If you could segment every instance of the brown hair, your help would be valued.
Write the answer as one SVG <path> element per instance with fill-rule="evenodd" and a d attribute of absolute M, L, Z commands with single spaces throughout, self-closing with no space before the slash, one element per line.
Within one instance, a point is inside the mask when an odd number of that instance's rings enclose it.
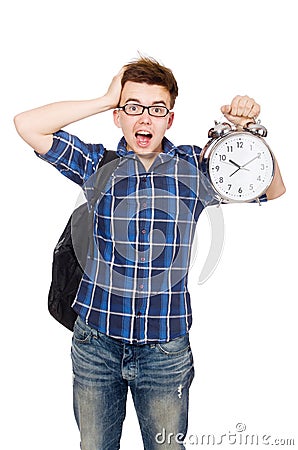
<path fill-rule="evenodd" d="M 146 83 L 150 85 L 157 85 L 162 86 L 167 89 L 170 94 L 171 99 L 171 103 L 170 107 L 173 108 L 175 100 L 178 95 L 178 86 L 174 76 L 171 70 L 162 65 L 157 61 L 150 57 L 146 57 L 140 56 L 140 58 L 133 61 L 129 63 L 125 66 L 125 70 L 122 77 L 122 88 L 127 81 L 142 83 Z"/>

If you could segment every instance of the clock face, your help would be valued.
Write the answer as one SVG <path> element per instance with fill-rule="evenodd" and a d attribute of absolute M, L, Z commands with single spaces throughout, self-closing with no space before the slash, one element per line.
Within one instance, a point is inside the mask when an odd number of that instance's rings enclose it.
<path fill-rule="evenodd" d="M 233 132 L 215 142 L 214 146 L 210 154 L 208 167 L 211 180 L 215 189 L 222 198 L 231 201 L 240 202 L 251 201 L 259 197 L 266 191 L 272 180 L 274 167 L 273 156 L 269 148 L 263 139 L 248 132 Z"/>

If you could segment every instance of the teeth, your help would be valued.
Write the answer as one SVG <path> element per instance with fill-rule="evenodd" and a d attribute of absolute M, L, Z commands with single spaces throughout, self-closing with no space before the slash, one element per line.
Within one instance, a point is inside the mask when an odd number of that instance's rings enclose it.
<path fill-rule="evenodd" d="M 146 131 L 138 131 L 136 134 L 136 136 L 140 135 L 143 136 L 147 136 L 152 137 L 152 134 L 150 132 Z"/>

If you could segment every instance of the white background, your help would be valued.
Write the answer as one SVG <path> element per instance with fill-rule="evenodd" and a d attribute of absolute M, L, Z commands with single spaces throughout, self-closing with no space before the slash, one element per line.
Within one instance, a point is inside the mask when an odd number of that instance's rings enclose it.
<path fill-rule="evenodd" d="M 191 392 L 189 432 L 196 435 L 208 434 L 221 435 L 235 432 L 236 423 L 245 423 L 247 434 L 271 435 L 275 438 L 297 438 L 297 219 L 296 210 L 297 156 L 297 27 L 295 1 L 225 0 L 176 2 L 167 0 L 136 1 L 54 0 L 49 2 L 10 0 L 1 10 L 1 117 L 2 146 L 1 183 L 2 210 L 1 253 L 2 257 L 1 322 L 1 448 L 40 450 L 79 450 L 79 438 L 72 412 L 72 379 L 70 359 L 71 334 L 52 319 L 46 310 L 53 248 L 75 204 L 80 189 L 33 155 L 33 151 L 18 137 L 13 125 L 14 114 L 54 101 L 94 98 L 104 94 L 114 74 L 127 62 L 136 57 L 138 50 L 156 58 L 174 70 L 180 89 L 175 109 L 176 119 L 168 137 L 177 144 L 206 144 L 208 130 L 220 115 L 219 106 L 230 102 L 235 94 L 247 94 L 254 97 L 262 106 L 261 120 L 269 132 L 268 141 L 278 160 L 287 188 L 286 196 L 262 206 L 242 205 L 224 207 L 226 240 L 223 255 L 213 276 L 203 285 L 196 284 L 200 269 L 197 261 L 191 273 L 191 287 L 194 323 L 191 333 L 196 373 Z M 101 142 L 114 149 L 121 135 L 112 122 L 112 113 L 108 112 L 73 125 L 68 129 L 88 142 Z M 130 399 L 120 450 L 142 449 L 141 438 L 132 404 Z M 203 249 L 209 234 L 208 221 L 203 215 L 199 223 L 200 241 Z M 227 442 L 218 448 L 236 448 Z"/>

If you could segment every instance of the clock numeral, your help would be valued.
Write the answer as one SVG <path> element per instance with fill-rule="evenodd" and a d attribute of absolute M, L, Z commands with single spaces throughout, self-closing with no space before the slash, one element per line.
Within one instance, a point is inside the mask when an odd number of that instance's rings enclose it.
<path fill-rule="evenodd" d="M 219 179 L 219 183 L 223 183 L 223 177 L 220 177 Z"/>
<path fill-rule="evenodd" d="M 216 171 L 218 172 L 220 168 L 218 165 L 216 166 L 215 167 Z"/>
<path fill-rule="evenodd" d="M 249 190 L 253 190 L 254 188 L 253 184 L 251 184 L 250 183 Z"/>
<path fill-rule="evenodd" d="M 241 187 L 239 187 L 238 192 L 239 193 L 241 194 L 243 192 Z"/>
<path fill-rule="evenodd" d="M 265 169 L 265 165 L 263 164 L 261 164 L 261 170 L 264 170 Z"/>
<path fill-rule="evenodd" d="M 241 148 L 242 150 L 243 146 L 243 141 L 237 141 L 237 148 Z"/>
<path fill-rule="evenodd" d="M 228 184 L 228 190 L 230 190 L 232 186 L 231 184 Z"/>
<path fill-rule="evenodd" d="M 229 145 L 231 146 L 227 145 L 227 151 L 229 152 L 233 152 L 233 146 Z"/>
<path fill-rule="evenodd" d="M 220 161 L 226 161 L 226 155 L 220 155 Z"/>

